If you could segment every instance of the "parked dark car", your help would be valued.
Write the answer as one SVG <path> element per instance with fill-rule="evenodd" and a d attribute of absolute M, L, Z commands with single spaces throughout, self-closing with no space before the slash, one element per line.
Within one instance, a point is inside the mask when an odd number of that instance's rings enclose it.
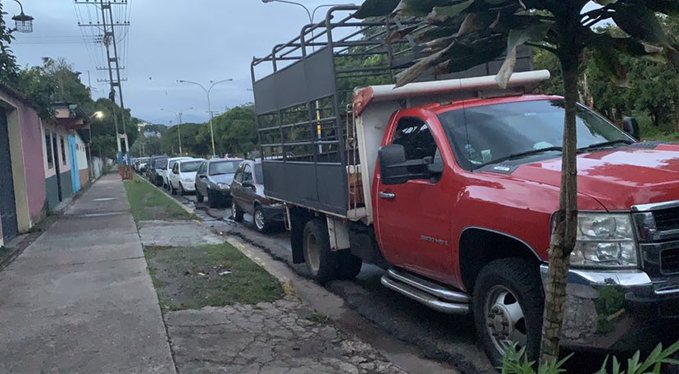
<path fill-rule="evenodd" d="M 153 161 L 153 167 L 149 166 L 150 171 L 149 176 L 149 181 L 150 181 L 157 186 L 163 186 L 163 171 L 167 168 L 168 158 L 166 157 L 159 157 Z"/>
<path fill-rule="evenodd" d="M 144 173 L 147 179 L 153 183 L 155 179 L 154 172 L 155 174 L 155 169 L 154 165 L 156 160 L 162 157 L 163 156 L 153 156 L 151 157 L 150 157 L 147 163 L 147 166 Z"/>
<path fill-rule="evenodd" d="M 255 227 L 259 232 L 266 232 L 276 225 L 280 225 L 284 219 L 284 208 L 283 204 L 273 201 L 265 197 L 264 191 L 262 167 L 261 162 L 247 160 L 242 162 L 235 175 L 231 186 L 232 208 L 232 215 L 235 221 L 239 222 L 242 221 L 244 212 L 252 214 Z"/>
<path fill-rule="evenodd" d="M 208 199 L 209 207 L 215 208 L 221 205 L 228 204 L 231 197 L 230 190 L 230 186 L 236 171 L 243 159 L 211 159 L 203 162 L 199 168 L 197 173 L 195 182 L 196 186 L 196 198 L 198 202 L 202 202 L 206 196 Z"/>

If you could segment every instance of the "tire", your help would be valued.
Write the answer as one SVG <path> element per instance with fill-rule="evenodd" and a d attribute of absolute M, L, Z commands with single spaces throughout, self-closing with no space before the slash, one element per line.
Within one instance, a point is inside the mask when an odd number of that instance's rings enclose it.
<path fill-rule="evenodd" d="M 522 259 L 514 258 L 507 258 L 493 261 L 486 265 L 479 274 L 474 287 L 473 300 L 473 311 L 476 330 L 484 349 L 492 364 L 496 367 L 501 367 L 504 353 L 508 344 L 508 340 L 515 341 L 519 344 L 518 349 L 526 347 L 526 353 L 529 361 L 534 361 L 538 359 L 540 347 L 544 294 L 541 278 L 537 267 Z"/>
<path fill-rule="evenodd" d="M 216 208 L 219 206 L 219 202 L 217 200 L 217 194 L 212 191 L 208 189 L 207 192 L 208 204 L 209 208 Z"/>
<path fill-rule="evenodd" d="M 306 266 L 312 278 L 322 284 L 331 280 L 337 279 L 338 273 L 338 253 L 331 251 L 327 229 L 326 225 L 318 219 L 312 219 L 305 224 L 303 236 L 303 253 Z"/>
<path fill-rule="evenodd" d="M 267 221 L 266 217 L 260 207 L 261 206 L 255 206 L 253 214 L 253 220 L 255 227 L 259 233 L 267 233 L 270 229 L 271 224 Z"/>
<path fill-rule="evenodd" d="M 231 205 L 232 213 L 233 220 L 236 222 L 242 222 L 243 220 L 243 211 L 239 209 L 235 199 L 232 197 Z"/>
<path fill-rule="evenodd" d="M 186 191 L 184 190 L 182 185 L 180 181 L 179 183 L 179 186 L 178 191 L 179 189 L 179 194 L 180 196 L 184 196 L 186 193 Z"/>
<path fill-rule="evenodd" d="M 204 196 L 200 193 L 198 189 L 196 187 L 196 198 L 197 202 L 202 203 L 204 200 Z"/>
<path fill-rule="evenodd" d="M 339 255 L 338 274 L 338 279 L 347 280 L 353 280 L 360 272 L 362 265 L 362 259 L 352 254 L 349 249 L 340 251 L 338 254 Z"/>

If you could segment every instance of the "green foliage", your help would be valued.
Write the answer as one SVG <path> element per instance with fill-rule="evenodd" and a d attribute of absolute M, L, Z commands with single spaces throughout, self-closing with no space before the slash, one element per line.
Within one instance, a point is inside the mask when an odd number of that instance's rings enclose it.
<path fill-rule="evenodd" d="M 595 306 L 598 318 L 597 323 L 597 332 L 604 334 L 614 331 L 614 321 L 616 317 L 624 307 L 625 301 L 625 291 L 620 288 L 612 286 L 604 286 L 599 291 L 599 297 L 596 299 Z"/>
<path fill-rule="evenodd" d="M 207 123 L 183 123 L 185 124 L 168 127 L 161 125 L 147 125 L 146 130 L 157 131 L 161 133 L 161 138 L 147 138 L 140 136 L 132 148 L 135 155 L 141 155 L 142 143 L 144 146 L 143 155 L 155 155 L 162 154 L 175 155 L 179 154 L 179 136 L 181 134 L 182 152 L 186 155 L 207 157 L 212 154 L 210 129 Z M 252 104 L 246 104 L 233 108 L 218 116 L 213 118 L 213 126 L 215 137 L 216 154 L 221 155 L 229 154 L 243 157 L 252 156 L 257 147 L 258 141 L 255 123 L 255 116 Z"/>
<path fill-rule="evenodd" d="M 678 365 L 679 361 L 673 359 L 674 355 L 679 351 L 679 341 L 663 350 L 662 344 L 658 344 L 650 354 L 642 361 L 640 352 L 638 351 L 626 361 L 626 365 L 623 365 L 614 355 L 609 365 L 610 356 L 606 358 L 601 367 L 595 374 L 658 374 L 662 373 L 663 368 L 670 365 Z M 564 367 L 568 360 L 571 358 L 572 354 L 558 361 L 551 361 L 541 366 L 536 372 L 535 367 L 535 362 L 527 360 L 524 349 L 517 351 L 516 346 L 512 345 L 508 349 L 503 358 L 502 369 L 502 374 L 559 374 L 568 373 Z"/>
<path fill-rule="evenodd" d="M 76 104 L 85 112 L 90 112 L 93 106 L 93 102 L 90 96 L 89 89 L 80 82 L 77 74 L 73 71 L 72 66 L 63 59 L 54 60 L 50 58 L 45 58 L 43 66 L 30 67 L 20 71 L 17 80 L 17 88 L 27 97 L 39 107 L 41 117 L 48 119 L 53 116 L 51 109 L 53 103 L 62 102 Z"/>
<path fill-rule="evenodd" d="M 14 86 L 18 77 L 18 67 L 16 63 L 16 59 L 12 51 L 9 46 L 14 38 L 11 34 L 9 29 L 6 24 L 5 19 L 7 13 L 3 11 L 3 6 L 0 2 L 0 80 Z"/>
<path fill-rule="evenodd" d="M 651 1 L 625 0 L 609 2 L 603 7 L 586 12 L 582 11 L 585 1 L 575 4 L 571 2 L 492 0 L 452 0 L 404 1 L 367 0 L 356 15 L 362 18 L 381 15 L 414 15 L 422 17 L 422 26 L 400 31 L 401 36 L 412 34 L 425 49 L 426 55 L 410 68 L 398 75 L 398 84 L 405 84 L 434 68 L 452 72 L 460 71 L 506 54 L 505 62 L 498 76 L 498 81 L 503 84 L 508 80 L 516 61 L 516 48 L 523 44 L 530 44 L 557 54 L 560 62 L 578 57 L 585 48 L 589 49 L 601 69 L 606 71 L 611 79 L 625 80 L 626 72 L 619 61 L 622 55 L 649 55 L 679 64 L 678 42 L 664 30 L 661 20 L 654 12 L 672 13 L 671 5 L 664 6 Z M 613 21 L 624 31 L 624 35 L 611 35 L 607 33 L 596 33 L 591 27 L 604 21 Z M 563 53 L 566 47 L 578 49 L 578 53 L 574 56 Z M 574 22 L 569 24 L 564 21 L 576 18 Z M 570 43 L 564 43 L 568 38 Z"/>

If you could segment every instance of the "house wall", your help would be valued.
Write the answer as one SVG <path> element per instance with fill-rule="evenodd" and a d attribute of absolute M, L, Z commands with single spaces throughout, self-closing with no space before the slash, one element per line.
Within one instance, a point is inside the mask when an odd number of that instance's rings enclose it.
<path fill-rule="evenodd" d="M 68 131 L 51 124 L 45 124 L 43 127 L 43 141 L 42 147 L 44 151 L 44 165 L 45 185 L 48 209 L 52 210 L 62 201 L 73 196 L 73 192 L 70 168 L 71 163 L 69 154 L 68 143 Z M 52 163 L 48 162 L 49 153 L 53 148 L 47 148 L 46 139 L 48 135 L 52 143 L 56 138 L 56 154 L 52 153 Z M 59 186 L 61 186 L 61 200 L 59 200 Z M 57 162 L 59 170 L 59 178 L 57 178 Z"/>
<path fill-rule="evenodd" d="M 41 145 L 42 123 L 35 109 L 27 103 L 0 89 L 0 104 L 7 110 L 8 129 L 10 140 L 10 150 L 12 161 L 12 170 L 15 194 L 18 227 L 20 232 L 28 231 L 41 217 L 45 200 L 45 180 L 43 164 L 43 150 Z"/>
<path fill-rule="evenodd" d="M 79 170 L 79 174 L 80 184 L 81 188 L 85 187 L 89 182 L 89 166 L 87 158 L 87 148 L 85 143 L 79 135 L 75 132 L 76 145 L 77 149 L 77 163 Z"/>

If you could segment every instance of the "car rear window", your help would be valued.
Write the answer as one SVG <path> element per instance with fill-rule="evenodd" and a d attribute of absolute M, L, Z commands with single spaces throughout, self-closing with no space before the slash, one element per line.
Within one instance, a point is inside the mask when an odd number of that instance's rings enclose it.
<path fill-rule="evenodd" d="M 209 175 L 233 174 L 235 173 L 238 168 L 241 161 L 237 160 L 238 161 L 221 161 L 211 162 L 209 166 Z"/>
<path fill-rule="evenodd" d="M 201 164 L 203 162 L 201 161 L 190 161 L 188 162 L 182 162 L 181 167 L 181 171 L 184 172 L 196 172 Z"/>

